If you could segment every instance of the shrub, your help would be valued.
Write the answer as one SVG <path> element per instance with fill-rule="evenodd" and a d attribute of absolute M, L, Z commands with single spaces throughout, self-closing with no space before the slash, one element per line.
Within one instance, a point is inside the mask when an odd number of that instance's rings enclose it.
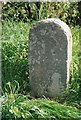
<path fill-rule="evenodd" d="M 13 19 L 15 21 L 21 21 L 21 20 L 25 22 L 31 21 L 35 20 L 35 21 L 47 18 L 53 18 L 51 17 L 55 18 L 53 17 L 59 18 L 68 24 L 73 24 L 75 25 L 79 17 L 78 7 L 77 3 L 69 3 L 57 2 L 49 3 L 51 2 L 41 3 L 34 3 L 20 2 L 17 3 L 16 1 L 15 3 L 12 2 L 8 3 L 10 2 L 6 3 L 3 7 L 3 14 L 2 14 L 4 21 L 6 18 L 6 20 L 10 19 L 9 20 Z"/>

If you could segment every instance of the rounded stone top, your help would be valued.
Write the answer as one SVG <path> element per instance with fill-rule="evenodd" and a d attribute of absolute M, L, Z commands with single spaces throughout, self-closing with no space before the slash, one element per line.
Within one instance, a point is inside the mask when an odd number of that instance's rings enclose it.
<path fill-rule="evenodd" d="M 50 23 L 54 24 L 59 27 L 59 30 L 63 30 L 65 34 L 71 36 L 71 32 L 70 29 L 66 23 L 57 18 L 46 18 L 48 19 L 41 20 L 34 24 L 33 25 L 32 29 L 37 28 L 35 27 L 41 26 L 45 24 L 50 24 Z"/>

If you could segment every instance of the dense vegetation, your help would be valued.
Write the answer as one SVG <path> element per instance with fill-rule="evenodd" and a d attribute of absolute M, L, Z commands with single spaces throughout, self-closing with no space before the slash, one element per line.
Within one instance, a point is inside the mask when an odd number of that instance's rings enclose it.
<path fill-rule="evenodd" d="M 67 3 L 59 3 L 55 2 L 57 3 L 7 3 L 3 6 L 2 21 L 2 90 L 2 96 L 0 99 L 2 102 L 2 120 L 15 120 L 22 119 L 22 120 L 27 118 L 31 119 L 42 118 L 51 118 L 55 120 L 80 120 L 81 118 L 81 111 L 80 113 L 81 105 L 81 94 L 80 96 L 81 88 L 81 75 L 80 70 L 81 72 L 80 63 L 80 45 L 79 36 L 80 26 L 77 26 L 77 23 L 79 16 L 80 18 L 77 3 L 65 4 Z M 50 18 L 53 17 L 59 18 L 68 24 L 71 29 L 73 40 L 73 45 L 71 70 L 70 79 L 69 89 L 65 91 L 64 92 L 59 98 L 53 99 L 51 100 L 46 98 L 38 99 L 33 98 L 30 94 L 29 76 L 28 61 L 28 38 L 29 30 L 33 23 L 39 20 L 47 18 Z"/>
<path fill-rule="evenodd" d="M 72 4 L 68 3 L 69 4 L 61 2 L 48 3 L 50 2 L 42 3 L 44 2 L 40 3 L 41 2 L 34 3 L 30 2 L 32 3 L 19 2 L 21 3 L 8 3 L 4 5 L 3 10 L 3 19 L 9 20 L 20 21 L 22 20 L 24 22 L 37 21 L 42 19 L 54 17 L 59 18 L 65 22 L 70 25 L 70 24 L 74 24 L 74 25 L 78 22 L 79 16 L 80 14 L 78 10 L 78 6 L 77 3 L 70 3 Z"/>

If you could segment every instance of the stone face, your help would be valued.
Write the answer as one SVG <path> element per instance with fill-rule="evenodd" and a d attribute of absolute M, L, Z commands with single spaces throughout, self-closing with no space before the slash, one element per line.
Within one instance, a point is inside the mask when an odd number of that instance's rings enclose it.
<path fill-rule="evenodd" d="M 31 87 L 31 91 L 32 95 L 38 97 L 42 97 L 43 95 L 47 97 L 54 97 L 59 96 L 64 89 L 68 86 L 69 78 L 69 72 L 71 60 L 72 52 L 72 40 L 71 33 L 69 28 L 65 23 L 58 19 L 53 18 L 49 18 L 51 19 L 42 20 L 33 25 L 31 29 L 30 28 L 29 41 L 29 79 Z"/>

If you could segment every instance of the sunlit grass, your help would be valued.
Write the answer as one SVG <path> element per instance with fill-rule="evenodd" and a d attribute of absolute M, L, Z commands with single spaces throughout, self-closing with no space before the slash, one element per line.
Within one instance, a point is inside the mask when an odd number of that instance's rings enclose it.
<path fill-rule="evenodd" d="M 41 98 L 43 99 L 34 99 L 30 100 L 29 101 L 28 96 L 21 95 L 15 94 L 8 94 L 10 95 L 6 95 L 3 101 L 2 108 L 2 119 L 7 119 L 11 120 L 15 119 L 16 120 L 20 118 L 23 120 L 25 117 L 25 119 L 28 118 L 32 119 L 45 118 L 45 119 L 48 118 L 56 120 L 80 120 L 81 118 L 81 114 L 79 110 L 75 107 L 68 106 L 65 104 L 61 104 L 53 100 L 47 99 Z"/>
<path fill-rule="evenodd" d="M 28 74 L 26 78 L 26 76 L 28 68 L 28 60 L 27 62 L 28 56 L 27 54 L 28 50 L 28 38 L 29 30 L 32 24 L 33 23 L 28 23 L 18 22 L 20 23 L 6 21 L 1 24 L 3 24 L 2 33 L 2 40 L 3 46 L 2 50 L 4 57 L 2 56 L 4 59 L 2 60 L 4 68 L 3 73 L 6 71 L 5 74 L 2 74 L 5 76 L 2 82 L 4 82 L 5 83 L 3 87 L 5 91 L 5 93 L 3 90 L 3 97 L 1 98 L 2 104 L 2 118 L 6 120 L 18 120 L 18 118 L 21 118 L 22 120 L 25 118 L 52 118 L 56 120 L 80 120 L 81 118 L 81 114 L 79 110 L 75 107 L 70 106 L 71 104 L 70 105 L 71 102 L 75 103 L 75 101 L 78 102 L 77 100 L 78 100 L 79 82 L 78 82 L 80 78 L 79 59 L 80 55 L 79 32 L 79 26 L 73 27 L 71 27 L 72 35 L 72 59 L 70 79 L 70 89 L 69 91 L 64 93 L 65 96 L 62 100 L 64 101 L 58 100 L 63 104 L 60 104 L 53 100 L 47 99 L 35 99 L 29 100 L 29 99 L 28 95 L 22 95 L 21 92 L 22 90 L 23 92 L 25 88 L 25 94 L 26 94 L 26 90 L 29 89 L 27 86 L 29 87 L 26 79 L 28 76 Z M 15 92 L 14 92 L 8 88 L 5 90 L 7 81 L 9 83 L 11 80 L 11 88 L 15 90 Z M 14 80 L 18 82 L 19 80 L 19 88 L 17 89 L 16 88 L 14 82 L 13 83 Z M 68 102 L 70 104 L 67 106 Z M 23 56 L 25 56 L 26 54 L 26 57 Z M 15 74 L 18 73 L 17 75 Z M 27 47 L 26 45 L 27 43 Z M 27 65 L 27 69 L 26 67 Z M 18 90 L 19 89 L 19 91 L 16 90 Z"/>

